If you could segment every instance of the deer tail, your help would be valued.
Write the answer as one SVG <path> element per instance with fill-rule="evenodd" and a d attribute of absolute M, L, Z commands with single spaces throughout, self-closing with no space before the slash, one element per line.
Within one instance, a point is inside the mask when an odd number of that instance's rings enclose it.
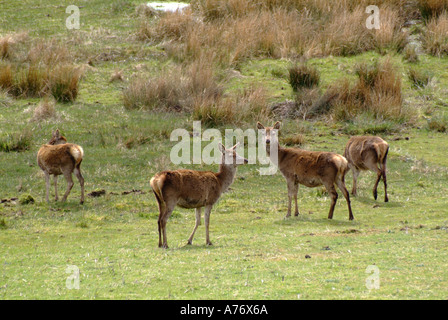
<path fill-rule="evenodd" d="M 78 145 L 71 145 L 69 149 L 70 154 L 71 154 L 75 161 L 76 166 L 78 166 L 81 162 L 83 160 L 84 152 L 82 147 Z"/>
<path fill-rule="evenodd" d="M 162 191 L 166 176 L 163 174 L 157 174 L 150 180 L 150 184 L 156 197 L 159 207 L 161 213 L 165 212 L 166 206 L 165 200 L 164 200 Z"/>

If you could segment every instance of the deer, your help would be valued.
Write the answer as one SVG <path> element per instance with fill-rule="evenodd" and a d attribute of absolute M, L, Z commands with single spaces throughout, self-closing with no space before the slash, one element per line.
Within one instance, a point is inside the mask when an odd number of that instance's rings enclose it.
<path fill-rule="evenodd" d="M 65 202 L 74 184 L 72 178 L 72 173 L 74 172 L 81 186 L 81 196 L 80 203 L 84 204 L 84 179 L 81 173 L 80 166 L 84 156 L 84 152 L 82 147 L 76 144 L 68 143 L 66 138 L 60 134 L 59 129 L 58 129 L 52 133 L 52 137 L 47 144 L 42 145 L 37 154 L 37 161 L 45 176 L 46 186 L 46 200 L 49 204 L 50 175 L 53 175 L 53 180 L 55 191 L 55 201 L 58 201 L 57 181 L 59 175 L 64 175 L 67 182 L 67 189 L 61 201 Z"/>
<path fill-rule="evenodd" d="M 308 151 L 297 148 L 283 148 L 278 143 L 277 134 L 282 122 L 278 121 L 271 127 L 266 127 L 257 121 L 257 128 L 265 133 L 264 140 L 266 144 L 266 150 L 268 155 L 271 160 L 275 159 L 271 153 L 271 143 L 274 142 L 273 151 L 277 153 L 277 159 L 278 163 L 275 163 L 286 180 L 288 191 L 288 211 L 285 218 L 289 218 L 291 214 L 292 197 L 295 202 L 295 216 L 299 215 L 297 199 L 299 184 L 312 188 L 320 186 L 324 186 L 331 197 L 331 204 L 328 216 L 328 219 L 332 219 L 338 196 L 335 185 L 341 190 L 347 202 L 349 214 L 349 221 L 354 219 L 351 207 L 350 197 L 345 185 L 345 175 L 348 171 L 348 161 L 341 155 L 331 152 Z"/>
<path fill-rule="evenodd" d="M 239 143 L 231 148 L 227 149 L 220 143 L 218 145 L 219 150 L 222 154 L 220 166 L 218 172 L 189 170 L 181 169 L 170 171 L 163 171 L 156 174 L 150 181 L 152 189 L 158 203 L 159 211 L 158 223 L 159 239 L 159 248 L 168 248 L 166 230 L 167 221 L 176 206 L 189 209 L 195 208 L 195 225 L 186 245 L 191 245 L 196 231 L 200 224 L 202 208 L 205 208 L 204 216 L 206 236 L 206 245 L 212 245 L 209 234 L 209 230 L 210 216 L 212 208 L 224 192 L 228 190 L 233 181 L 236 174 L 237 167 L 241 164 L 247 164 L 248 160 L 238 155 L 235 150 Z"/>
<path fill-rule="evenodd" d="M 361 171 L 371 170 L 377 174 L 377 178 L 374 185 L 373 194 L 374 199 L 377 200 L 378 192 L 376 191 L 382 176 L 384 184 L 385 196 L 384 201 L 388 203 L 386 168 L 387 157 L 389 149 L 389 144 L 380 137 L 372 136 L 353 136 L 348 141 L 345 148 L 344 155 L 348 161 L 349 169 L 353 170 L 353 180 L 352 195 L 357 196 L 357 179 Z"/>

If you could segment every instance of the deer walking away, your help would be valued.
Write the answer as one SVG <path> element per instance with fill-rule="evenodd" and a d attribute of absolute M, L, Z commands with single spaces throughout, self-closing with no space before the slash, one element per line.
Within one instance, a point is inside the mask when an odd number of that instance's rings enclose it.
<path fill-rule="evenodd" d="M 348 161 L 349 169 L 353 170 L 353 183 L 352 194 L 356 196 L 357 192 L 357 179 L 361 171 L 370 170 L 377 174 L 377 178 L 374 185 L 373 192 L 373 196 L 376 201 L 377 197 L 377 188 L 380 180 L 383 179 L 385 194 L 385 202 L 388 202 L 387 186 L 386 167 L 387 157 L 389 149 L 388 143 L 379 137 L 371 136 L 354 136 L 347 142 L 344 154 L 345 157 Z"/>
<path fill-rule="evenodd" d="M 67 189 L 62 199 L 63 203 L 66 200 L 74 184 L 72 178 L 72 173 L 74 172 L 81 186 L 81 196 L 80 203 L 84 204 L 84 179 L 81 173 L 80 167 L 84 156 L 84 152 L 81 146 L 67 142 L 66 138 L 60 134 L 59 129 L 52 133 L 52 137 L 49 142 L 40 148 L 37 155 L 37 161 L 39 166 L 44 172 L 46 184 L 46 201 L 49 202 L 50 175 L 53 175 L 53 180 L 55 191 L 55 200 L 58 201 L 57 181 L 59 175 L 64 175 L 67 182 Z"/>

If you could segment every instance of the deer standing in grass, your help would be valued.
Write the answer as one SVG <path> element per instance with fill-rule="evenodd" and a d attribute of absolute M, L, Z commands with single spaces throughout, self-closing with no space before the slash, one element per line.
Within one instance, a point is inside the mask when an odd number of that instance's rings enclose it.
<path fill-rule="evenodd" d="M 361 170 L 371 170 L 377 174 L 377 178 L 373 190 L 373 194 L 375 201 L 377 198 L 377 188 L 381 177 L 383 178 L 385 194 L 385 202 L 388 202 L 387 188 L 386 167 L 387 156 L 389 149 L 388 143 L 379 137 L 369 136 L 354 136 L 346 144 L 344 155 L 348 161 L 349 169 L 352 169 L 353 173 L 353 183 L 352 194 L 356 196 L 357 192 L 357 179 Z"/>
<path fill-rule="evenodd" d="M 59 130 L 52 133 L 52 139 L 40 148 L 37 155 L 37 161 L 39 166 L 43 171 L 45 175 L 46 187 L 46 201 L 49 202 L 50 175 L 53 175 L 53 179 L 55 190 L 55 200 L 58 201 L 57 183 L 58 175 L 63 174 L 67 182 L 67 189 L 62 199 L 63 203 L 66 200 L 73 186 L 72 173 L 74 172 L 81 186 L 81 198 L 80 203 L 84 204 L 84 179 L 80 171 L 80 167 L 84 154 L 82 147 L 76 144 L 68 143 L 66 138 L 60 134 Z"/>
<path fill-rule="evenodd" d="M 206 207 L 204 217 L 206 233 L 206 245 L 212 245 L 209 236 L 209 230 L 210 214 L 213 206 L 218 200 L 223 192 L 226 192 L 232 183 L 236 173 L 237 166 L 244 163 L 248 163 L 248 160 L 238 155 L 235 150 L 238 144 L 229 149 L 225 149 L 223 145 L 219 143 L 219 149 L 222 154 L 222 160 L 220 165 L 219 172 L 184 170 L 164 171 L 158 173 L 149 181 L 155 195 L 159 208 L 158 228 L 159 234 L 159 247 L 168 248 L 167 242 L 166 229 L 167 221 L 176 205 L 182 208 L 195 208 L 196 212 L 196 221 L 195 226 L 188 240 L 188 244 L 192 244 L 193 238 L 196 230 L 200 224 L 202 207 Z"/>
<path fill-rule="evenodd" d="M 299 184 L 312 188 L 324 185 L 331 198 L 331 204 L 328 219 L 332 219 L 334 210 L 338 196 L 335 185 L 341 190 L 347 202 L 349 214 L 349 221 L 354 219 L 352 212 L 349 194 L 345 186 L 344 178 L 348 168 L 348 162 L 344 157 L 338 154 L 330 152 L 325 152 L 307 151 L 297 148 L 283 148 L 278 144 L 277 133 L 281 126 L 281 122 L 276 122 L 273 127 L 265 127 L 258 121 L 257 128 L 266 132 L 265 139 L 267 152 L 272 161 L 273 157 L 270 153 L 270 145 L 274 140 L 278 146 L 277 148 L 278 164 L 279 169 L 287 181 L 288 193 L 288 212 L 286 217 L 291 217 L 291 211 L 292 197 L 295 201 L 295 216 L 299 215 L 297 200 L 297 196 Z"/>

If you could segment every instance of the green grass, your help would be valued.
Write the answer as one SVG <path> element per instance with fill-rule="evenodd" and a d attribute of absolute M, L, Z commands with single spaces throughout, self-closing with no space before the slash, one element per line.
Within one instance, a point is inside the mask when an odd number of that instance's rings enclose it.
<path fill-rule="evenodd" d="M 446 206 L 448 163 L 446 156 L 447 134 L 429 130 L 422 115 L 431 108 L 436 114 L 446 112 L 447 58 L 440 59 L 423 55 L 415 66 L 430 69 L 436 84 L 416 91 L 406 76 L 410 64 L 403 62 L 402 55 L 393 55 L 392 59 L 401 70 L 406 105 L 416 109 L 416 119 L 409 124 L 370 121 L 362 117 L 351 122 L 283 120 L 283 136 L 301 133 L 304 137 L 303 149 L 342 152 L 351 133 L 378 133 L 389 142 L 388 173 L 389 203 L 383 203 L 383 186 L 380 182 L 378 201 L 373 200 L 374 173 L 363 172 L 358 182 L 358 197 L 351 199 L 355 221 L 349 221 L 345 200 L 340 194 L 333 221 L 326 219 L 331 201 L 322 189 L 299 188 L 299 216 L 287 219 L 287 184 L 281 175 L 259 176 L 259 165 L 240 166 L 233 186 L 213 208 L 210 227 L 212 246 L 205 246 L 204 224 L 199 227 L 192 246 L 185 245 L 194 225 L 194 211 L 176 208 L 167 225 L 169 250 L 158 249 L 157 205 L 148 182 L 156 171 L 176 168 L 169 160 L 170 149 L 176 143 L 169 140 L 170 132 L 176 128 L 192 129 L 192 117 L 187 114 L 152 113 L 125 109 L 120 96 L 128 82 L 109 82 L 112 71 L 122 69 L 126 79 L 139 72 L 160 72 L 164 66 L 174 63 L 159 51 L 132 38 L 138 23 L 131 16 L 138 1 L 89 1 L 81 4 L 81 30 L 73 32 L 65 30 L 65 7 L 70 1 L 48 1 L 44 4 L 30 0 L 19 3 L 0 0 L 0 35 L 19 30 L 28 30 L 31 37 L 56 37 L 62 40 L 83 39 L 76 50 L 76 64 L 84 64 L 97 54 L 108 53 L 112 60 L 96 59 L 81 81 L 79 95 L 75 103 L 56 104 L 57 119 L 50 121 L 30 122 L 39 98 L 9 99 L 7 105 L 0 104 L 0 142 L 28 131 L 30 135 L 28 149 L 18 152 L 0 152 L 0 199 L 8 200 L 0 204 L 0 299 L 373 299 L 447 299 L 447 251 L 448 210 Z M 70 142 L 82 144 L 85 154 L 82 169 L 86 184 L 86 193 L 105 188 L 106 194 L 97 198 L 87 197 L 84 205 L 79 205 L 80 189 L 76 181 L 67 203 L 45 202 L 45 181 L 36 161 L 36 152 L 57 127 Z M 243 63 L 239 71 L 241 76 L 231 77 L 226 83 L 228 93 L 258 83 L 267 89 L 270 101 L 281 101 L 294 95 L 286 77 L 290 61 L 263 59 Z M 379 57 L 378 53 L 366 53 L 355 57 L 330 57 L 308 60 L 309 64 L 320 71 L 322 88 L 344 77 L 355 79 L 354 64 Z M 380 272 L 380 289 L 366 289 L 366 267 L 376 265 Z M 80 271 L 80 290 L 69 290 L 66 285 L 68 265 L 76 265 Z M 217 166 L 187 165 L 183 167 L 201 170 L 217 170 Z M 59 195 L 65 190 L 65 180 L 59 177 Z M 345 179 L 350 190 L 352 177 L 350 172 Z M 243 130 L 255 126 L 255 122 L 242 126 Z M 121 194 L 134 189 L 144 193 Z M 23 201 L 29 195 L 36 201 Z"/>

